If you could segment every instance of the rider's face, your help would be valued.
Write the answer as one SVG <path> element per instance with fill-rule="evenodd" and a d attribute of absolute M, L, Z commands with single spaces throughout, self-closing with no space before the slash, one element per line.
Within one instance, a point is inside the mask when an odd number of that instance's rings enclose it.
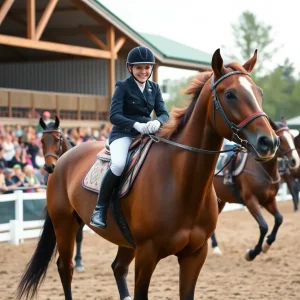
<path fill-rule="evenodd" d="M 152 70 L 152 65 L 148 64 L 136 64 L 138 65 L 133 65 L 133 67 L 132 68 L 128 67 L 130 71 L 131 69 L 133 73 L 133 75 L 138 81 L 145 83 L 143 82 L 146 82 L 150 75 Z"/>

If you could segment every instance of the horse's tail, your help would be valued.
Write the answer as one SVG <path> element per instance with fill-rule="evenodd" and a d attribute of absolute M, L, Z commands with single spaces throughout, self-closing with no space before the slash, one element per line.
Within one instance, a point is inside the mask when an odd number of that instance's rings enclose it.
<path fill-rule="evenodd" d="M 33 299 L 36 293 L 38 288 L 44 279 L 47 271 L 48 266 L 51 261 L 55 251 L 56 247 L 56 238 L 51 218 L 50 218 L 47 208 L 45 210 L 46 215 L 43 230 L 36 249 L 33 256 L 28 264 L 19 284 L 17 291 L 17 299 L 21 299 L 24 295 L 28 299 Z"/>

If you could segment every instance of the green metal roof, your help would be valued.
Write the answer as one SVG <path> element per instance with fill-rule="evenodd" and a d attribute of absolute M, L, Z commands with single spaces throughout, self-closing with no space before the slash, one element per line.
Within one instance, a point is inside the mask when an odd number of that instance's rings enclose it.
<path fill-rule="evenodd" d="M 211 63 L 212 55 L 202 51 L 185 45 L 167 38 L 157 35 L 150 34 L 146 33 L 139 33 L 142 37 L 157 49 L 164 57 L 169 58 L 180 60 L 190 61 L 209 65 L 210 67 Z"/>
<path fill-rule="evenodd" d="M 157 35 L 150 34 L 146 33 L 141 33 L 137 32 L 105 6 L 101 2 L 100 0 L 91 0 L 92 2 L 97 3 L 97 5 L 122 23 L 126 29 L 130 31 L 138 36 L 145 41 L 146 46 L 150 45 L 164 57 L 164 58 L 177 60 L 182 61 L 197 63 L 209 66 L 211 66 L 212 55 L 202 51 L 185 45 L 167 38 Z"/>

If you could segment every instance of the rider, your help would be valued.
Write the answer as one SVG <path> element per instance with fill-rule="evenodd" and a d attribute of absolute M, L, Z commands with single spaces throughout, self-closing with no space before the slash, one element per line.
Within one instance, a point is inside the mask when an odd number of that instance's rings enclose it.
<path fill-rule="evenodd" d="M 106 217 L 110 199 L 114 190 L 125 167 L 129 147 L 133 139 L 140 134 L 153 134 L 158 131 L 161 125 L 169 119 L 169 116 L 158 84 L 149 80 L 152 74 L 155 63 L 155 57 L 151 50 L 142 46 L 132 48 L 127 57 L 127 68 L 131 76 L 123 80 L 116 83 L 115 88 L 110 107 L 110 121 L 114 126 L 110 134 L 109 138 L 111 158 L 111 165 L 104 176 L 101 185 L 96 206 L 91 217 L 90 224 L 95 227 L 106 228 Z M 152 121 L 150 115 L 154 109 L 157 118 Z"/>
<path fill-rule="evenodd" d="M 236 163 L 236 157 L 234 157 L 226 167 L 225 170 L 224 180 L 223 181 L 224 185 L 233 185 L 233 173 Z M 223 149 L 226 150 L 233 148 L 236 145 L 235 142 L 229 141 L 231 140 L 224 139 L 223 145 Z M 233 155 L 232 151 L 231 153 L 230 151 L 230 156 Z"/>

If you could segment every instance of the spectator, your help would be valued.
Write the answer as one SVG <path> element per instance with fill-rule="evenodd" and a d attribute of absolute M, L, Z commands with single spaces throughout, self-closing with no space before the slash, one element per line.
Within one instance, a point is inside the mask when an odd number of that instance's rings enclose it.
<path fill-rule="evenodd" d="M 18 164 L 17 164 L 13 166 L 13 170 L 15 174 L 11 179 L 12 179 L 15 184 L 17 184 L 18 187 L 23 187 L 28 185 L 25 180 L 25 176 L 20 165 Z"/>
<path fill-rule="evenodd" d="M 46 125 L 47 125 L 51 122 L 55 122 L 53 121 L 55 120 L 51 119 L 51 115 L 49 111 L 44 111 L 42 115 L 42 118 Z M 42 128 L 39 123 L 37 127 L 37 132 L 39 133 L 43 132 L 43 128 Z"/>
<path fill-rule="evenodd" d="M 2 161 L 1 163 L 0 161 L 0 194 L 4 194 L 7 190 L 7 187 L 6 186 L 4 172 L 5 166 Z"/>
<path fill-rule="evenodd" d="M 43 153 L 43 151 L 40 147 L 38 154 L 35 158 L 35 164 L 38 168 L 39 169 L 45 165 L 45 159 Z"/>
<path fill-rule="evenodd" d="M 28 153 L 32 163 L 34 167 L 38 169 L 38 167 L 35 163 L 35 158 L 39 151 L 39 148 L 36 143 L 36 137 L 34 136 L 32 136 L 30 140 L 26 145 L 28 147 L 27 149 L 27 153 Z"/>
<path fill-rule="evenodd" d="M 35 174 L 41 185 L 46 185 L 46 180 L 47 178 L 45 177 L 48 177 L 48 173 L 47 172 L 44 168 L 45 167 L 40 167 L 39 169 L 35 171 Z"/>
<path fill-rule="evenodd" d="M 24 133 L 23 129 L 22 129 L 20 124 L 17 124 L 14 131 L 16 136 L 17 137 L 19 138 L 23 136 L 24 134 Z"/>
<path fill-rule="evenodd" d="M 15 154 L 15 147 L 13 143 L 12 144 L 12 139 L 11 135 L 7 134 L 6 135 L 2 146 L 3 148 L 4 153 L 3 154 L 3 158 L 7 161 L 11 161 Z"/>
<path fill-rule="evenodd" d="M 20 165 L 22 169 L 27 163 L 26 156 L 27 156 L 26 149 L 22 149 L 20 146 L 16 146 L 15 149 L 15 154 L 13 158 L 9 161 L 8 160 L 7 165 L 10 169 L 11 168 L 18 164 L 19 165 Z"/>
<path fill-rule="evenodd" d="M 33 188 L 25 191 L 31 193 L 36 192 L 36 189 L 40 187 L 40 183 L 37 177 L 34 173 L 34 171 L 33 166 L 29 165 L 27 165 L 24 167 L 24 171 L 25 175 L 24 177 L 26 184 L 26 186 Z"/>
<path fill-rule="evenodd" d="M 13 189 L 14 190 L 19 186 L 13 179 L 14 173 L 12 169 L 6 168 L 5 168 L 3 172 L 4 176 L 5 176 L 5 180 L 6 190 L 4 193 L 5 194 L 13 193 Z"/>
<path fill-rule="evenodd" d="M 7 162 L 3 157 L 3 151 L 4 153 L 2 146 L 0 146 L 0 162 L 3 163 L 5 167 L 7 166 Z"/>

